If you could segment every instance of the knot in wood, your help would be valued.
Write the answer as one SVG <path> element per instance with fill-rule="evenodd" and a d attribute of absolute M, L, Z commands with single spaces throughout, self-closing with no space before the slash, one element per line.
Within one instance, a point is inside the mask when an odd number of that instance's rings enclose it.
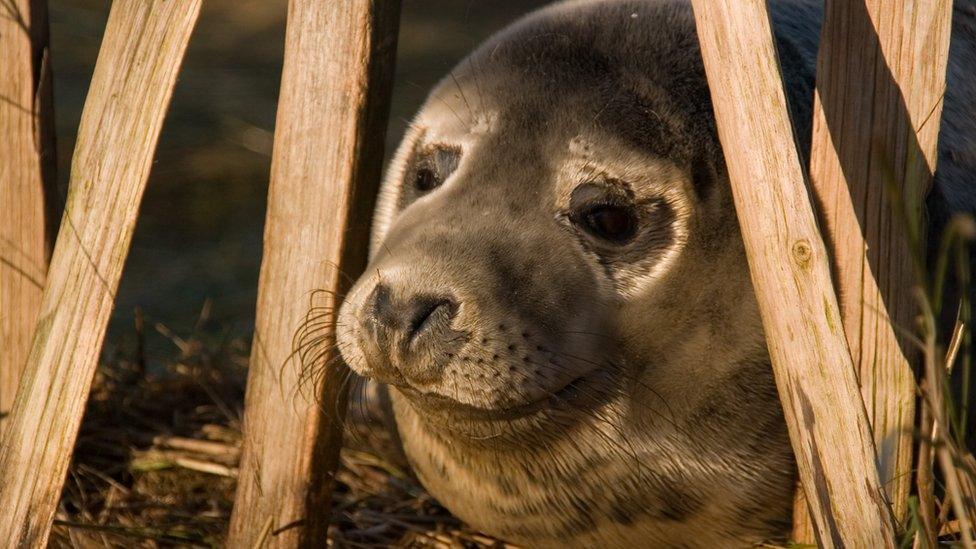
<path fill-rule="evenodd" d="M 813 255 L 812 247 L 807 239 L 802 239 L 795 241 L 791 249 L 793 260 L 798 266 L 805 268 L 809 265 Z"/>

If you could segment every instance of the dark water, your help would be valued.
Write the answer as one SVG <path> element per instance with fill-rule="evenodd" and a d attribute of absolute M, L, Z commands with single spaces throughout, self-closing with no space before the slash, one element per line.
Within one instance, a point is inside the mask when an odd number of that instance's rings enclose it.
<path fill-rule="evenodd" d="M 285 0 L 206 0 L 189 48 L 160 141 L 105 346 L 107 354 L 126 353 L 131 346 L 134 311 L 140 307 L 149 325 L 163 324 L 179 335 L 193 329 L 203 304 L 210 299 L 213 314 L 204 329 L 246 338 L 252 328 L 259 265 L 270 154 L 282 57 L 286 8 Z M 539 0 L 404 0 L 388 147 L 391 151 L 429 89 L 484 38 L 527 11 L 546 3 Z M 61 194 L 66 188 L 74 137 L 111 2 L 90 0 L 50 0 Z M 150 361 L 173 351 L 170 342 L 151 328 L 147 333 Z"/>

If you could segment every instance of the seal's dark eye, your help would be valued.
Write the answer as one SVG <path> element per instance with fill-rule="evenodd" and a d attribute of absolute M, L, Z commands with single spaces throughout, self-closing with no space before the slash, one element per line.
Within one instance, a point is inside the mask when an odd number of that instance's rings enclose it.
<path fill-rule="evenodd" d="M 583 219 L 585 228 L 594 235 L 603 239 L 617 243 L 622 243 L 631 239 L 636 233 L 637 220 L 631 210 L 623 207 L 608 205 L 601 205 L 593 208 L 584 214 Z"/>
<path fill-rule="evenodd" d="M 435 171 L 427 167 L 420 167 L 416 173 L 414 185 L 417 189 L 423 192 L 429 191 L 437 187 L 440 183 L 439 177 Z"/>
<path fill-rule="evenodd" d="M 415 160 L 412 178 L 412 185 L 418 192 L 425 193 L 432 191 L 447 181 L 458 167 L 461 151 L 459 147 L 442 144 L 435 144 L 422 151 Z"/>

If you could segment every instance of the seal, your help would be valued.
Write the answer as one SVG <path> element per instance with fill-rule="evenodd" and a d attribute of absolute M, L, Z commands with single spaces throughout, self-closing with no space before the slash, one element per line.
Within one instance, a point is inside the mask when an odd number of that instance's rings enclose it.
<path fill-rule="evenodd" d="M 383 185 L 376 212 L 369 267 L 347 295 L 338 318 L 337 345 L 354 372 L 390 385 L 393 412 L 405 454 L 424 487 L 457 516 L 487 533 L 531 547 L 743 546 L 788 536 L 796 474 L 738 227 L 689 4 L 682 0 L 593 0 L 559 3 L 528 16 L 483 44 L 432 91 L 397 151 Z M 976 144 L 974 11 L 957 6 L 933 211 L 973 211 L 976 203 Z M 770 6 L 793 117 L 803 150 L 809 149 L 815 62 L 822 8 L 812 1 L 777 1 Z"/>

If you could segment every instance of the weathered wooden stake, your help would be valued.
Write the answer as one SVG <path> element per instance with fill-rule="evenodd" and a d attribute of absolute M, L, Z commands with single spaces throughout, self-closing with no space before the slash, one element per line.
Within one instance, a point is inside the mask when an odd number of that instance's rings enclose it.
<path fill-rule="evenodd" d="M 116 0 L 112 6 L 80 126 L 72 166 L 68 197 L 39 312 L 39 318 L 21 386 L 0 447 L 0 545 L 15 547 L 45 547 L 79 426 L 132 233 L 159 132 L 188 40 L 200 7 L 200 0 Z"/>
<path fill-rule="evenodd" d="M 909 359 L 917 363 L 920 353 L 896 335 L 913 332 L 918 309 L 913 263 L 908 242 L 908 223 L 893 207 L 900 200 L 917 228 L 921 227 L 922 207 L 935 167 L 948 53 L 952 0 L 827 0 L 818 62 L 810 172 L 829 251 L 834 260 L 834 274 L 842 320 L 874 436 L 880 472 L 897 520 L 905 520 L 912 481 L 913 429 L 915 418 L 916 385 Z M 804 536 L 797 530 L 795 539 L 803 541 Z"/>
<path fill-rule="evenodd" d="M 819 541 L 822 547 L 894 547 L 894 529 L 876 468 L 874 446 L 847 345 L 830 276 L 828 258 L 812 210 L 786 104 L 776 49 L 764 0 L 692 0 L 703 58 L 738 215 L 786 422 Z"/>
<path fill-rule="evenodd" d="M 28 354 L 40 304 L 53 235 L 56 230 L 51 214 L 55 184 L 55 165 L 51 77 L 46 0 L 1 0 L 0 5 L 0 147 L 0 434 L 5 424 L 4 416 L 10 412 Z"/>
<path fill-rule="evenodd" d="M 228 542 L 229 547 L 267 547 L 324 546 L 330 519 L 331 491 L 340 448 L 346 388 L 341 382 L 343 368 L 334 351 L 334 312 L 349 281 L 364 269 L 370 218 L 380 176 L 399 21 L 399 0 L 365 0 L 334 2 L 291 0 L 273 155 L 257 313 L 246 398 L 241 471 Z M 318 368 L 337 365 L 314 379 L 309 391 L 299 391 L 303 365 L 292 349 L 293 337 L 302 326 L 314 292 L 320 290 L 322 313 L 316 316 Z"/>

